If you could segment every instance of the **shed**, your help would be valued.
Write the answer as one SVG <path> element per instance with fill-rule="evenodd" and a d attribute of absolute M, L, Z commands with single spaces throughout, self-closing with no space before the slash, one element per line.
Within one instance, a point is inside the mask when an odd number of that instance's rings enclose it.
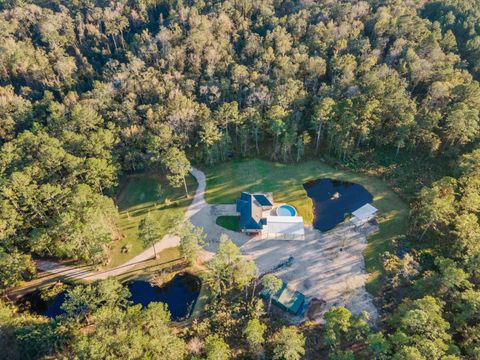
<path fill-rule="evenodd" d="M 284 281 L 281 288 L 272 298 L 272 303 L 284 310 L 296 315 L 300 310 L 305 301 L 305 296 L 301 293 L 288 287 L 288 286 Z M 262 290 L 261 296 L 268 300 L 271 294 L 266 290 Z"/>
<path fill-rule="evenodd" d="M 366 204 L 361 207 L 352 213 L 353 217 L 351 220 L 356 226 L 362 225 L 370 220 L 375 217 L 375 216 L 378 211 L 379 210 L 370 204 Z"/>

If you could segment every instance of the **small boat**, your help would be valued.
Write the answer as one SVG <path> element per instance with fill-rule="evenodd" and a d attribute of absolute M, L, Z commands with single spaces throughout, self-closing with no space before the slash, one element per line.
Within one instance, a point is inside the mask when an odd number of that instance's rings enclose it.
<path fill-rule="evenodd" d="M 330 198 L 330 200 L 335 200 L 339 198 L 340 197 L 340 193 L 339 192 L 335 192 Z"/>

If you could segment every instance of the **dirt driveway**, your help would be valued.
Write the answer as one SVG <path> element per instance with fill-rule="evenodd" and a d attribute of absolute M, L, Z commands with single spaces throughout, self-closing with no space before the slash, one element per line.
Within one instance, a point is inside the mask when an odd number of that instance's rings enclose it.
<path fill-rule="evenodd" d="M 366 232 L 360 232 L 351 224 L 347 222 L 326 233 L 321 233 L 311 227 L 306 227 L 306 239 L 301 241 L 297 240 L 286 241 L 279 240 L 252 239 L 241 247 L 243 253 L 255 261 L 261 272 L 269 271 L 277 265 L 292 256 L 293 260 L 290 266 L 281 269 L 275 274 L 295 289 L 301 292 L 309 298 L 316 298 L 324 300 L 327 308 L 334 306 L 346 306 L 352 313 L 357 315 L 364 311 L 368 312 L 372 321 L 376 321 L 378 313 L 373 303 L 371 295 L 365 290 L 365 282 L 368 276 L 365 270 L 363 252 L 367 245 Z M 365 231 L 374 231 L 376 228 L 372 228 Z"/>

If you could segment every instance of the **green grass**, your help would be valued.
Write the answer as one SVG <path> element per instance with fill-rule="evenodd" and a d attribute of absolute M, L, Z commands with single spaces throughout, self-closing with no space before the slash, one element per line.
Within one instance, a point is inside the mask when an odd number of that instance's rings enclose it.
<path fill-rule="evenodd" d="M 172 271 L 172 275 L 177 272 L 176 268 L 180 268 L 182 272 L 185 267 L 185 262 L 180 253 L 180 249 L 178 247 L 168 248 L 159 252 L 158 259 L 150 259 L 142 262 L 130 269 L 126 272 L 115 277 L 120 281 L 124 282 L 140 278 L 148 279 L 152 275 L 164 270 L 168 272 Z"/>
<path fill-rule="evenodd" d="M 306 181 L 321 178 L 330 178 L 353 182 L 363 185 L 374 197 L 373 205 L 380 210 L 380 232 L 370 237 L 368 246 L 364 253 L 367 270 L 370 274 L 367 286 L 370 292 L 377 295 L 379 288 L 379 276 L 382 270 L 380 254 L 391 249 L 392 241 L 398 236 L 406 233 L 409 209 L 406 203 L 382 180 L 378 178 L 343 170 L 336 169 L 317 160 L 306 161 L 298 164 L 286 164 L 274 163 L 261 160 L 236 160 L 219 166 L 205 169 L 207 180 L 206 198 L 209 203 L 227 204 L 235 202 L 242 191 L 258 191 L 273 192 L 275 201 L 288 203 L 294 206 L 307 224 L 311 224 L 313 220 L 313 203 L 302 186 Z"/>
<path fill-rule="evenodd" d="M 159 239 L 168 233 L 175 221 L 181 218 L 191 201 L 197 185 L 193 177 L 188 177 L 187 182 L 190 194 L 190 198 L 186 198 L 184 188 L 174 188 L 170 186 L 164 176 L 157 174 L 138 174 L 128 176 L 123 179 L 117 197 L 117 204 L 119 209 L 120 217 L 117 225 L 121 238 L 113 243 L 110 255 L 112 259 L 107 267 L 115 267 L 127 261 L 137 255 L 144 250 L 145 246 L 138 236 L 138 228 L 141 221 L 148 212 L 158 213 L 161 219 L 162 235 Z M 121 250 L 124 245 L 128 245 L 130 249 L 128 253 L 122 253 Z M 158 190 L 160 184 L 162 189 L 160 196 Z"/>
<path fill-rule="evenodd" d="M 234 231 L 238 231 L 239 229 L 239 217 L 237 216 L 219 216 L 216 220 L 216 224 L 228 230 Z"/>
<path fill-rule="evenodd" d="M 204 311 L 206 305 L 213 296 L 210 287 L 204 284 L 206 280 L 204 275 L 205 275 L 204 271 L 197 268 L 191 270 L 191 272 L 202 279 L 202 284 L 199 295 L 196 302 L 190 317 L 184 321 L 183 326 L 188 325 L 195 319 L 200 317 Z"/>

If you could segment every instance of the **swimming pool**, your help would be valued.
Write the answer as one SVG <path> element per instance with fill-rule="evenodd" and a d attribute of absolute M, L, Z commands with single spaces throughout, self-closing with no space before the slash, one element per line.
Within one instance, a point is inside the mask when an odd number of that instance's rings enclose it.
<path fill-rule="evenodd" d="M 296 216 L 297 214 L 296 210 L 293 206 L 286 204 L 281 204 L 276 210 L 277 217 L 278 216 Z"/>

